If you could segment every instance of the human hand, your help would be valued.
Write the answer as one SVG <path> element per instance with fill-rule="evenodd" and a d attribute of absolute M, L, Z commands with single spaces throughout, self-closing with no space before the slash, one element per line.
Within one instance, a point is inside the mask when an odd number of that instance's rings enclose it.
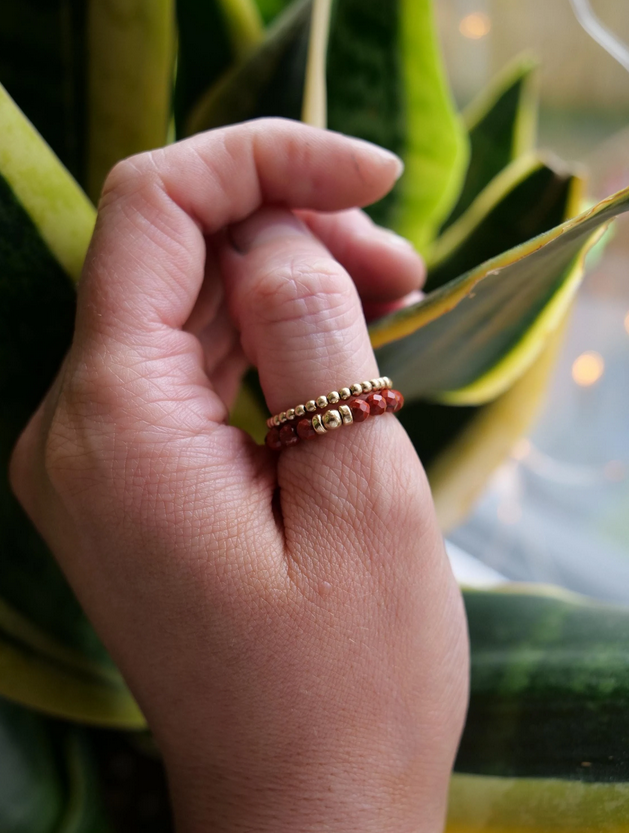
<path fill-rule="evenodd" d="M 379 831 L 438 831 L 443 819 L 449 774 L 463 722 L 467 695 L 467 642 L 461 598 L 448 566 L 423 469 L 401 425 L 389 414 L 273 454 L 226 421 L 246 361 L 256 366 L 272 414 L 321 393 L 378 375 L 356 287 L 370 304 L 395 304 L 422 281 L 418 257 L 356 212 L 333 214 L 375 201 L 390 189 L 400 168 L 395 157 L 366 143 L 290 122 L 264 120 L 210 132 L 119 164 L 107 180 L 79 292 L 75 337 L 57 380 L 15 448 L 11 474 L 16 493 L 50 546 L 136 697 L 165 757 L 178 829 L 184 833 L 200 831 Z"/>

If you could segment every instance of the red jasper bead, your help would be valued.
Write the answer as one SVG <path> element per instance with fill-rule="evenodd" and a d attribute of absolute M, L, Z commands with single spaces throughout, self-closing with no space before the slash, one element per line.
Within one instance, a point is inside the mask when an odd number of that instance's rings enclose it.
<path fill-rule="evenodd" d="M 265 444 L 271 449 L 275 451 L 280 450 L 282 446 L 280 438 L 279 429 L 275 427 L 269 430 L 265 438 Z"/>
<path fill-rule="evenodd" d="M 352 412 L 353 421 L 359 423 L 365 421 L 370 415 L 371 410 L 368 402 L 362 399 L 357 399 L 352 401 L 349 406 Z"/>
<path fill-rule="evenodd" d="M 396 408 L 395 407 L 395 411 L 399 411 L 403 406 L 405 401 L 403 396 L 399 391 L 395 391 L 398 400 L 398 404 Z"/>
<path fill-rule="evenodd" d="M 305 418 L 298 421 L 296 427 L 296 431 L 298 436 L 303 440 L 311 439 L 316 437 L 316 433 L 313 427 L 310 419 Z"/>
<path fill-rule="evenodd" d="M 373 416 L 377 416 L 383 414 L 387 409 L 387 404 L 381 393 L 373 393 L 366 397 L 366 401 L 370 408 L 370 414 Z"/>
<path fill-rule="evenodd" d="M 395 412 L 398 408 L 398 401 L 397 392 L 390 389 L 386 389 L 381 394 L 386 404 L 386 410 L 389 412 Z"/>
<path fill-rule="evenodd" d="M 299 438 L 295 432 L 293 425 L 289 423 L 285 423 L 279 430 L 279 437 L 282 447 L 288 447 L 296 444 L 299 442 Z"/>

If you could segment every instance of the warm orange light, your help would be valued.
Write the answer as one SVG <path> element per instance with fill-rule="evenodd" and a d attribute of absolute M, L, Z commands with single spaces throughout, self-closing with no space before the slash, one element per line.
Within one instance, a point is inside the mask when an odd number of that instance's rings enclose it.
<path fill-rule="evenodd" d="M 628 312 L 625 317 L 624 322 L 625 329 L 628 334 L 629 334 L 629 312 Z"/>
<path fill-rule="evenodd" d="M 483 38 L 491 31 L 491 20 L 487 14 L 480 12 L 473 12 L 462 18 L 459 25 L 459 31 L 464 37 L 476 40 Z"/>
<path fill-rule="evenodd" d="M 572 366 L 572 376 L 574 381 L 581 386 L 591 386 L 601 378 L 604 372 L 605 365 L 602 357 L 598 352 L 590 351 L 582 354 L 575 360 Z"/>

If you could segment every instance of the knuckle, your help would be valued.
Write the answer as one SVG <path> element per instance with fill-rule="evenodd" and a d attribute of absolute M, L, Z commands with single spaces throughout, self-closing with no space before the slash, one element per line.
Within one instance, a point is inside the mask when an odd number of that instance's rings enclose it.
<path fill-rule="evenodd" d="M 107 175 L 102 191 L 100 203 L 101 208 L 106 207 L 122 198 L 150 189 L 159 179 L 157 159 L 158 151 L 150 151 L 132 156 L 117 162 Z"/>
<path fill-rule="evenodd" d="M 281 325 L 294 321 L 320 327 L 326 322 L 336 321 L 338 327 L 340 318 L 350 317 L 358 302 L 351 282 L 340 265 L 327 258 L 305 262 L 301 259 L 293 259 L 279 269 L 262 271 L 254 288 L 257 312 L 267 325 Z"/>

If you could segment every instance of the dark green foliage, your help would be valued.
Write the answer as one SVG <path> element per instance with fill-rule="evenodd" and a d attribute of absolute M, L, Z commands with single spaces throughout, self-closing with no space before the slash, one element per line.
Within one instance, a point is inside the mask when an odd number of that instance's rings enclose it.
<path fill-rule="evenodd" d="M 0 365 L 0 583 L 3 599 L 48 632 L 68 644 L 98 655 L 103 654 L 100 644 L 47 548 L 10 492 L 7 471 L 10 452 L 20 432 L 50 386 L 71 340 L 74 320 L 75 291 L 71 281 L 45 245 L 32 221 L 17 201 L 5 180 L 0 177 Z"/>
<path fill-rule="evenodd" d="M 86 74 L 85 36 L 86 0 L 2 0 L 0 16 L 0 81 L 62 161 L 79 181 L 83 181 L 84 167 Z"/>
<path fill-rule="evenodd" d="M 530 173 L 525 179 L 509 190 L 455 250 L 445 259 L 429 270 L 425 291 L 436 289 L 493 257 L 561 224 L 565 220 L 573 179 L 572 172 L 556 170 L 549 166 L 543 165 Z"/>
<path fill-rule="evenodd" d="M 629 782 L 629 609 L 525 593 L 468 592 L 464 593 L 472 648 L 472 674 L 471 701 L 465 731 L 456 762 L 456 771 L 489 775 L 528 777 L 553 777 L 594 782 L 608 781 Z"/>
<path fill-rule="evenodd" d="M 459 199 L 443 227 L 442 232 L 459 218 L 492 179 L 508 166 L 514 157 L 514 147 L 519 118 L 522 118 L 522 102 L 524 86 L 531 81 L 529 77 L 534 65 L 529 60 L 524 71 L 515 81 L 504 90 L 488 111 L 469 131 L 470 145 L 470 161 Z"/>
<path fill-rule="evenodd" d="M 213 0 L 177 0 L 178 49 L 176 82 L 173 107 L 178 136 L 184 135 L 186 120 L 191 110 L 205 91 L 228 69 L 234 58 L 234 51 L 231 44 L 225 19 L 219 4 Z"/>
<path fill-rule="evenodd" d="M 398 3 L 368 3 L 363 0 L 337 0 L 332 17 L 327 66 L 328 124 L 330 128 L 371 141 L 400 155 L 403 151 L 406 127 L 404 109 L 403 82 L 399 38 Z M 389 213 L 397 198 L 395 190 L 368 210 L 374 220 L 385 225 L 390 224 Z"/>

